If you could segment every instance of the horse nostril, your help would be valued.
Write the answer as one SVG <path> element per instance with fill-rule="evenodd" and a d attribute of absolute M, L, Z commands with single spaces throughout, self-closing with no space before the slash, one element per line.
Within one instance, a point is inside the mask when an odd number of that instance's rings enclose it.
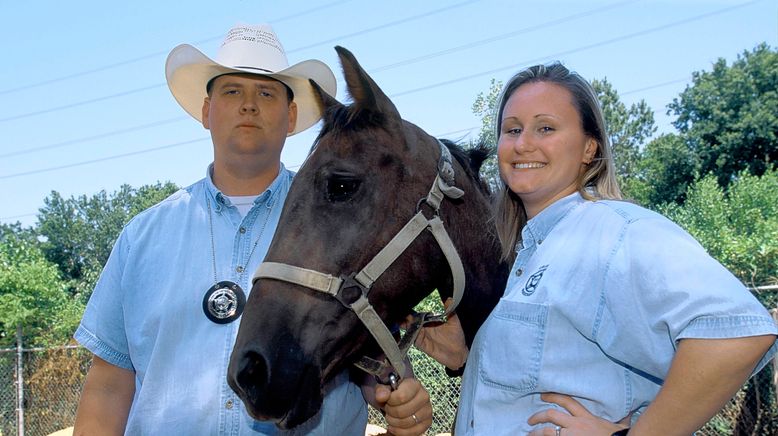
<path fill-rule="evenodd" d="M 249 351 L 244 354 L 241 360 L 236 380 L 239 385 L 249 398 L 254 398 L 258 389 L 264 388 L 268 380 L 268 367 L 264 358 L 261 354 L 254 351 Z"/>

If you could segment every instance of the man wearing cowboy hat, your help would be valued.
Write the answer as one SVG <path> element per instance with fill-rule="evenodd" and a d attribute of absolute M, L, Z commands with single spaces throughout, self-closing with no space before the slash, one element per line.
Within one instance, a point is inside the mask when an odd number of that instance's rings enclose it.
<path fill-rule="evenodd" d="M 252 420 L 246 413 L 243 404 L 227 385 L 226 372 L 246 296 L 244 290 L 250 289 L 251 273 L 265 257 L 293 176 L 279 160 L 286 137 L 304 130 L 316 123 L 322 115 L 308 80 L 312 79 L 334 97 L 337 83 L 331 70 L 319 60 L 307 60 L 289 67 L 285 52 L 269 25 L 237 26 L 229 31 L 214 61 L 186 43 L 173 49 L 167 58 L 166 73 L 169 88 L 179 104 L 211 133 L 215 157 L 204 178 L 134 217 L 122 231 L 97 284 L 74 338 L 95 355 L 86 379 L 77 414 L 74 434 L 147 434 L 216 435 L 280 434 L 274 424 Z M 344 373 L 328 384 L 321 413 L 295 430 L 295 434 L 364 435 L 367 417 L 362 391 Z M 403 383 L 399 392 L 406 410 L 413 401 L 417 416 L 431 415 L 428 398 L 419 409 L 418 383 Z"/>

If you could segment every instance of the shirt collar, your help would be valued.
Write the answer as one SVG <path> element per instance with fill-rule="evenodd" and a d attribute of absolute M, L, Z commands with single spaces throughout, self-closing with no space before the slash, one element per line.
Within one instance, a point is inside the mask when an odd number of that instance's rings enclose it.
<path fill-rule="evenodd" d="M 545 240 L 553 228 L 573 209 L 586 201 L 577 190 L 576 192 L 560 199 L 544 209 L 537 215 L 528 221 L 522 232 L 522 241 L 525 246 L 529 243 L 540 243 Z"/>
<path fill-rule="evenodd" d="M 265 191 L 259 194 L 253 204 L 256 205 L 264 202 L 268 202 L 268 207 L 272 207 L 272 200 L 275 196 L 274 194 L 280 190 L 282 183 L 290 177 L 290 171 L 286 169 L 285 165 L 281 161 L 278 175 L 268 187 Z M 207 194 L 215 203 L 218 212 L 223 206 L 231 206 L 230 200 L 214 184 L 212 179 L 214 166 L 212 162 L 207 168 L 205 181 Z"/>

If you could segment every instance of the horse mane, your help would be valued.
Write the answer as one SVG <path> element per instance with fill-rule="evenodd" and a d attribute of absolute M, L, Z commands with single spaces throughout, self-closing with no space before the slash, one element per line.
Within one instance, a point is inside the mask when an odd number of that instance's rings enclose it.
<path fill-rule="evenodd" d="M 475 181 L 482 193 L 487 197 L 491 197 L 491 192 L 488 185 L 483 179 L 480 174 L 481 167 L 485 161 L 495 153 L 494 148 L 488 146 L 485 142 L 481 141 L 477 143 L 472 147 L 465 149 L 459 144 L 447 139 L 439 139 L 451 152 L 454 157 L 464 169 L 469 178 Z"/>

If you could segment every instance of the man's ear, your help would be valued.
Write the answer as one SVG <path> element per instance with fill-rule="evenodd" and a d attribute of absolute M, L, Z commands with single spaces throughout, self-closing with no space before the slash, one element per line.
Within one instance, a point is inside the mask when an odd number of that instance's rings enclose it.
<path fill-rule="evenodd" d="M 289 103 L 288 114 L 289 121 L 287 134 L 291 134 L 295 130 L 297 118 L 297 104 L 293 101 Z"/>
<path fill-rule="evenodd" d="M 205 129 L 209 129 L 209 118 L 210 102 L 210 98 L 205 96 L 202 108 L 202 124 Z"/>

